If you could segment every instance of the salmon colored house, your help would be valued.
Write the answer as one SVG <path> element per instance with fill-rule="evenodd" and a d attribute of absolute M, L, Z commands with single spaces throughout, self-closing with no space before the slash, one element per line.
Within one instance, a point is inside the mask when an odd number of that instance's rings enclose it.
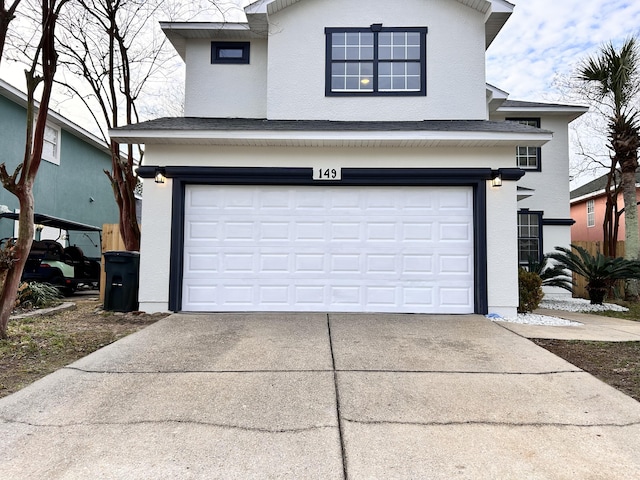
<path fill-rule="evenodd" d="M 571 228 L 571 241 L 604 241 L 603 226 L 606 204 L 605 188 L 606 188 L 607 179 L 606 175 L 594 180 L 574 190 L 570 194 L 570 213 L 571 217 L 575 222 Z M 624 240 L 625 236 L 625 230 L 624 213 L 621 214 L 618 235 L 618 240 Z M 640 173 L 636 173 L 636 196 L 640 201 Z M 621 212 L 624 207 L 624 202 L 621 192 L 617 199 L 618 208 Z"/>

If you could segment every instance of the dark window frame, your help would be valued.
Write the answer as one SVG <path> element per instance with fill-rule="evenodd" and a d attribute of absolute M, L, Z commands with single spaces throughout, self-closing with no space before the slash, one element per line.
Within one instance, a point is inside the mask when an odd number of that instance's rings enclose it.
<path fill-rule="evenodd" d="M 374 24 L 369 27 L 346 27 L 342 28 L 332 27 L 325 28 L 326 51 L 325 56 L 325 96 L 348 96 L 353 97 L 366 96 L 427 96 L 426 77 L 427 73 L 426 62 L 426 38 L 428 31 L 428 27 L 384 27 L 380 24 Z M 332 60 L 332 33 L 357 33 L 361 32 L 372 32 L 374 36 L 373 59 L 369 60 L 353 60 L 352 63 L 373 63 L 373 87 L 371 91 L 332 91 L 332 64 L 346 62 L 342 59 Z M 380 62 L 399 63 L 418 63 L 420 67 L 420 90 L 410 91 L 378 91 L 378 68 Z M 389 60 L 379 60 L 378 35 L 382 32 L 391 32 L 420 33 L 420 57 L 418 61 L 405 59 Z"/>
<path fill-rule="evenodd" d="M 536 240 L 538 244 L 538 263 L 542 260 L 544 248 L 543 247 L 543 228 L 544 224 L 542 211 L 533 211 L 525 209 L 518 210 L 517 224 L 518 232 L 517 231 L 518 247 L 518 260 L 520 266 L 528 266 L 528 258 L 525 259 L 521 258 L 521 241 L 525 241 Z M 520 215 L 530 215 L 538 218 L 538 236 L 521 236 L 520 233 L 521 226 Z"/>
<path fill-rule="evenodd" d="M 250 42 L 227 42 L 211 41 L 211 64 L 250 64 Z M 237 57 L 225 57 L 220 55 L 221 51 L 226 49 L 241 50 L 241 56 Z"/>
<path fill-rule="evenodd" d="M 529 172 L 541 172 L 542 168 L 542 162 L 541 147 L 531 147 L 536 149 L 537 164 L 536 167 L 525 166 L 521 166 L 517 160 L 517 155 L 516 158 L 516 166 L 520 168 Z M 519 123 L 523 124 L 526 122 L 535 122 L 535 128 L 541 128 L 541 117 L 510 117 L 505 119 L 506 121 L 510 121 Z"/>

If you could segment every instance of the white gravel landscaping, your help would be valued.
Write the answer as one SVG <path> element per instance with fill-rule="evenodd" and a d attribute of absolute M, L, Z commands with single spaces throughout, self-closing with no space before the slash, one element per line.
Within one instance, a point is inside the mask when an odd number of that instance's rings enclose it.
<path fill-rule="evenodd" d="M 627 311 L 627 308 L 613 304 L 591 305 L 589 301 L 584 299 L 566 298 L 568 299 L 546 299 L 541 302 L 540 308 L 573 312 L 598 312 L 610 310 L 619 311 Z M 516 318 L 504 318 L 494 314 L 489 314 L 488 317 L 495 321 L 509 322 L 523 324 L 551 326 L 579 326 L 583 324 L 567 320 L 552 316 L 542 315 L 530 313 L 518 314 Z"/>

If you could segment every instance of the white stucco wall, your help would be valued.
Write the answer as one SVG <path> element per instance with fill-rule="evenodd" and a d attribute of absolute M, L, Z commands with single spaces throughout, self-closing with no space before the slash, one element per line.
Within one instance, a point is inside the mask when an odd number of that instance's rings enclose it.
<path fill-rule="evenodd" d="M 465 148 L 446 148 L 430 149 L 408 148 L 263 148 L 161 145 L 147 145 L 144 164 L 170 166 L 189 165 L 193 166 L 276 167 L 299 167 L 328 166 L 368 168 L 377 167 L 401 167 L 449 168 L 453 165 L 462 168 L 513 167 L 513 151 L 511 147 L 481 149 Z M 515 182 L 505 181 L 503 187 L 498 188 L 487 185 L 487 210 L 489 311 L 503 315 L 514 315 L 517 307 L 517 246 Z M 171 180 L 164 184 L 156 184 L 151 181 L 146 182 L 143 209 L 141 264 L 140 309 L 149 312 L 166 311 L 168 307 L 170 230 L 167 226 L 171 219 Z"/>
<path fill-rule="evenodd" d="M 488 183 L 487 190 L 487 272 L 489 313 L 495 313 L 504 317 L 515 317 L 517 313 L 518 299 L 518 266 L 517 227 L 516 182 L 510 181 L 504 181 L 502 187 L 493 187 Z"/>
<path fill-rule="evenodd" d="M 241 118 L 265 118 L 267 113 L 266 109 L 267 81 L 267 43 L 266 39 L 251 39 L 250 44 L 250 64 L 235 65 L 231 64 L 211 64 L 211 39 L 193 40 L 187 41 L 186 56 L 185 109 L 185 116 L 192 117 Z"/>
<path fill-rule="evenodd" d="M 399 148 L 371 147 L 350 148 L 258 147 L 210 146 L 202 145 L 151 145 L 146 146 L 144 163 L 149 165 L 176 166 L 222 166 L 245 167 L 302 167 L 329 166 L 363 168 L 484 168 L 513 168 L 514 159 L 512 147 L 482 148 Z"/>
<path fill-rule="evenodd" d="M 542 147 L 541 156 L 541 171 L 528 171 L 519 182 L 519 186 L 534 189 L 535 193 L 532 197 L 522 200 L 518 203 L 518 207 L 533 210 L 544 211 L 545 217 L 566 219 L 570 217 L 569 190 L 569 155 L 568 118 L 563 116 L 541 116 L 534 113 L 527 116 L 531 118 L 541 117 L 541 128 L 553 132 L 553 139 Z M 504 120 L 505 115 L 497 116 L 492 115 L 491 120 Z M 514 148 L 513 155 L 513 166 L 516 164 L 516 153 Z"/>
<path fill-rule="evenodd" d="M 152 313 L 168 311 L 168 304 L 171 234 L 172 202 L 172 186 L 171 179 L 166 179 L 165 184 L 155 184 L 153 179 L 145 180 L 144 199 L 142 206 L 142 219 L 140 269 L 139 302 L 141 311 Z"/>
<path fill-rule="evenodd" d="M 270 17 L 271 27 L 269 38 L 250 38 L 250 65 L 211 65 L 211 39 L 192 39 L 187 41 L 185 60 L 186 64 L 185 115 L 199 117 L 224 117 L 285 119 L 379 120 L 486 119 L 485 48 L 484 16 L 474 9 L 450 0 L 405 0 L 400 9 L 396 3 L 385 0 L 303 0 Z M 367 27 L 374 23 L 381 23 L 386 27 L 427 27 L 427 95 L 403 97 L 325 97 L 325 27 Z"/>
<path fill-rule="evenodd" d="M 476 10 L 449 0 L 404 0 L 401 6 L 387 0 L 363 0 L 346 2 L 342 0 L 303 0 L 269 17 L 272 23 L 269 44 L 268 119 L 390 120 L 457 119 L 486 119 L 485 90 L 485 37 L 484 16 Z M 375 23 L 381 23 L 386 27 L 428 27 L 427 42 L 427 97 L 325 97 L 325 27 L 366 27 Z"/>
<path fill-rule="evenodd" d="M 553 140 L 542 146 L 541 155 L 541 171 L 528 171 L 518 183 L 519 186 L 535 190 L 533 195 L 518 202 L 518 209 L 528 209 L 532 211 L 543 212 L 544 218 L 551 219 L 570 219 L 569 179 L 569 139 L 568 124 L 570 118 L 560 115 L 553 115 L 541 116 L 535 113 L 517 115 L 521 117 L 541 118 L 541 128 L 553 132 Z M 544 253 L 553 251 L 555 246 L 561 246 L 568 247 L 571 239 L 570 232 L 570 226 L 543 226 L 543 247 Z M 505 114 L 491 116 L 491 120 L 501 121 L 505 119 Z M 517 164 L 515 148 L 513 154 L 513 165 Z M 509 119 L 516 115 L 507 115 Z"/>

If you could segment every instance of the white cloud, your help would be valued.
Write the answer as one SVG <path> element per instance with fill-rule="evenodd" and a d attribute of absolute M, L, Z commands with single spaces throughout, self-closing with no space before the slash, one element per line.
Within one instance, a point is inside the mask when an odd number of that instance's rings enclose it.
<path fill-rule="evenodd" d="M 487 52 L 487 81 L 512 94 L 511 98 L 525 100 L 556 100 L 560 95 L 554 83 L 556 75 L 570 75 L 582 59 L 597 52 L 602 43 L 611 41 L 616 45 L 640 31 L 640 2 L 627 0 L 608 0 L 605 7 L 603 0 L 518 0 L 513 14 L 502 31 Z"/>

